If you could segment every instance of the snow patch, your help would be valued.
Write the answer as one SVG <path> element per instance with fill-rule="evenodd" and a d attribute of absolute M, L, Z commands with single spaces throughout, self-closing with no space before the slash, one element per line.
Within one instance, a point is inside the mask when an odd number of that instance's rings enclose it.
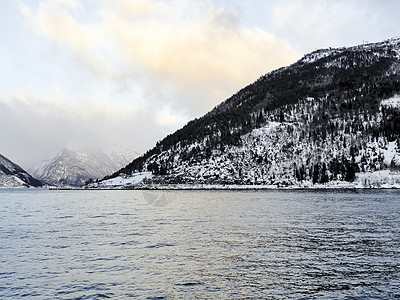
<path fill-rule="evenodd" d="M 386 99 L 381 102 L 381 106 L 385 106 L 395 108 L 399 108 L 400 110 L 400 95 L 395 95 L 394 97 L 387 99 Z"/>
<path fill-rule="evenodd" d="M 384 158 L 384 162 L 387 166 L 391 166 L 390 165 L 393 159 L 397 152 L 396 151 L 397 147 L 397 143 L 395 142 L 389 142 L 387 147 L 388 148 L 383 150 Z"/>
<path fill-rule="evenodd" d="M 127 187 L 135 185 L 142 183 L 145 179 L 151 179 L 153 176 L 152 172 L 142 172 L 138 173 L 134 173 L 130 176 L 124 175 L 121 174 L 120 176 L 110 179 L 90 184 L 86 187 L 91 188 L 120 188 Z"/>
<path fill-rule="evenodd" d="M 304 56 L 302 60 L 305 63 L 312 63 L 326 57 L 328 57 L 338 53 L 342 52 L 342 49 L 320 49 Z"/>
<path fill-rule="evenodd" d="M 258 128 L 253 130 L 249 135 L 251 135 L 255 137 L 262 137 L 269 134 L 274 131 L 275 131 L 278 126 L 282 125 L 282 123 L 276 122 L 268 122 L 264 127 Z"/>
<path fill-rule="evenodd" d="M 392 172 L 389 170 L 382 170 L 380 171 L 371 172 L 365 173 L 360 173 L 356 174 L 356 183 L 355 187 L 360 188 L 400 188 L 400 173 L 396 172 Z"/>
<path fill-rule="evenodd" d="M 16 176 L 12 175 L 6 175 L 0 174 L 0 188 L 6 188 L 4 189 L 13 188 L 25 188 L 29 187 L 26 182 L 25 182 Z"/>

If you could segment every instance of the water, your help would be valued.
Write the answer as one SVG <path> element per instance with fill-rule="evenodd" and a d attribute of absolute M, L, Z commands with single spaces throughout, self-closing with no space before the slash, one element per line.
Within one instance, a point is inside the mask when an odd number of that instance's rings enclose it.
<path fill-rule="evenodd" d="M 400 191 L 341 192 L 337 191 L 182 191 L 165 195 L 161 193 L 143 194 L 139 191 L 85 191 L 1 190 L 0 198 L 0 299 L 125 299 L 129 298 L 146 299 L 391 299 L 400 298 Z"/>

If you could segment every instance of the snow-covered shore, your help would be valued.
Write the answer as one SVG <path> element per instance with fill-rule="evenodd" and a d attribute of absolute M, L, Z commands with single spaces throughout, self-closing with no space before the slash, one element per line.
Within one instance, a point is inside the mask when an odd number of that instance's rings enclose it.
<path fill-rule="evenodd" d="M 91 189 L 143 189 L 166 190 L 250 190 L 283 189 L 400 189 L 400 172 L 392 172 L 388 170 L 356 174 L 356 180 L 353 182 L 337 181 L 321 184 L 314 184 L 308 181 L 289 185 L 280 183 L 272 185 L 258 185 L 212 184 L 159 184 L 151 183 L 150 179 L 154 177 L 151 172 L 144 172 L 132 174 L 132 176 L 121 176 L 88 185 L 84 188 Z"/>

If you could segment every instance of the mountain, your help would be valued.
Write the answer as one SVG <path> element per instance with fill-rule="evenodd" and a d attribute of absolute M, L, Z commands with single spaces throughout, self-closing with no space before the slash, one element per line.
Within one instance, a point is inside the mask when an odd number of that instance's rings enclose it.
<path fill-rule="evenodd" d="M 129 177 L 132 173 L 151 171 L 154 175 L 146 181 L 153 184 L 195 184 L 301 186 L 339 185 L 348 182 L 364 187 L 400 186 L 400 85 L 400 37 L 382 42 L 360 45 L 355 47 L 318 50 L 306 55 L 293 65 L 268 73 L 226 100 L 202 117 L 194 120 L 156 144 L 156 146 L 134 160 L 128 165 L 105 179 L 117 178 L 122 173 Z"/>
<path fill-rule="evenodd" d="M 38 187 L 42 186 L 41 182 L 30 175 L 19 166 L 0 154 L 0 188 L 33 187 Z"/>
<path fill-rule="evenodd" d="M 32 170 L 32 174 L 47 184 L 55 186 L 74 186 L 78 187 L 83 185 L 88 181 L 92 181 L 105 176 L 119 169 L 137 157 L 137 153 L 126 148 L 112 149 L 108 154 L 98 148 L 81 148 L 75 149 L 70 147 L 66 147 L 54 155 L 55 154 L 51 154 Z"/>

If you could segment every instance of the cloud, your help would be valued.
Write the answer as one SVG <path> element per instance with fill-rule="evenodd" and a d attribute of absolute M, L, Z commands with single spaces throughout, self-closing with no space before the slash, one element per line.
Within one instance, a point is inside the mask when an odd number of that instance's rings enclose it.
<path fill-rule="evenodd" d="M 29 1 L 19 0 L 19 10 L 26 24 L 24 34 L 32 34 L 29 38 L 35 42 L 35 47 L 25 50 L 35 52 L 30 57 L 41 60 L 30 64 L 29 74 L 34 73 L 36 78 L 27 78 L 28 85 L 0 93 L 0 127 L 8 129 L 0 153 L 8 155 L 24 166 L 31 166 L 47 153 L 67 144 L 80 144 L 105 146 L 110 143 L 122 144 L 131 147 L 140 152 L 148 150 L 158 140 L 182 126 L 189 120 L 202 115 L 243 87 L 267 72 L 295 61 L 300 55 L 292 49 L 288 43 L 256 27 L 252 28 L 242 26 L 241 14 L 236 10 L 225 7 L 215 7 L 211 1 L 203 2 L 187 0 L 158 1 L 152 0 L 83 1 L 67 0 L 43 0 L 33 4 Z M 45 53 L 53 56 L 43 60 Z M 34 66 L 38 72 L 30 71 Z"/>
<path fill-rule="evenodd" d="M 339 0 L 335 1 L 323 0 L 301 0 L 297 1 L 287 0 L 273 1 L 270 10 L 269 29 L 275 34 L 291 41 L 292 45 L 297 49 L 301 49 L 305 52 L 312 51 L 317 48 L 326 47 L 336 47 L 349 46 L 359 44 L 366 40 L 373 42 L 393 37 L 398 35 L 397 29 L 400 24 L 399 18 L 396 13 L 400 7 L 399 2 L 392 0 L 375 1 L 373 0 L 357 0 L 353 1 Z"/>
<path fill-rule="evenodd" d="M 48 153 L 59 149 L 67 145 L 84 146 L 97 146 L 105 149 L 111 145 L 119 145 L 128 146 L 137 151 L 144 151 L 154 143 L 154 138 L 161 138 L 171 131 L 171 127 L 177 124 L 165 124 L 165 122 L 173 122 L 173 119 L 167 119 L 167 116 L 154 111 L 115 106 L 115 104 L 105 101 L 89 101 L 78 104 L 72 104 L 66 99 L 38 99 L 29 95 L 21 94 L 0 99 L 0 128 L 4 129 L 2 135 L 2 142 L 0 153 L 9 157 L 26 168 L 31 167 L 41 160 Z M 159 124 L 160 121 L 164 122 L 162 128 Z"/>
<path fill-rule="evenodd" d="M 85 9 L 77 1 L 71 0 L 51 0 L 40 2 L 36 9 L 20 2 L 20 9 L 22 14 L 33 26 L 37 32 L 51 41 L 58 46 L 59 51 L 72 51 L 80 62 L 89 70 L 93 73 L 110 78 L 112 77 L 111 65 L 107 58 L 108 58 L 104 42 L 99 24 L 83 23 L 77 20 L 75 14 Z"/>
<path fill-rule="evenodd" d="M 152 101 L 166 100 L 184 108 L 189 116 L 198 115 L 204 113 L 239 89 L 255 80 L 261 75 L 275 68 L 292 63 L 299 55 L 285 42 L 258 28 L 241 28 L 239 14 L 228 9 L 208 8 L 189 1 L 173 1 L 169 2 L 145 0 L 133 1 L 124 0 L 103 2 L 97 7 L 93 18 L 81 18 L 80 15 L 86 15 L 88 8 L 71 1 L 43 1 L 35 8 L 21 3 L 21 11 L 39 33 L 56 43 L 73 51 L 80 62 L 94 74 L 107 78 L 113 81 L 138 84 L 150 91 Z"/>

